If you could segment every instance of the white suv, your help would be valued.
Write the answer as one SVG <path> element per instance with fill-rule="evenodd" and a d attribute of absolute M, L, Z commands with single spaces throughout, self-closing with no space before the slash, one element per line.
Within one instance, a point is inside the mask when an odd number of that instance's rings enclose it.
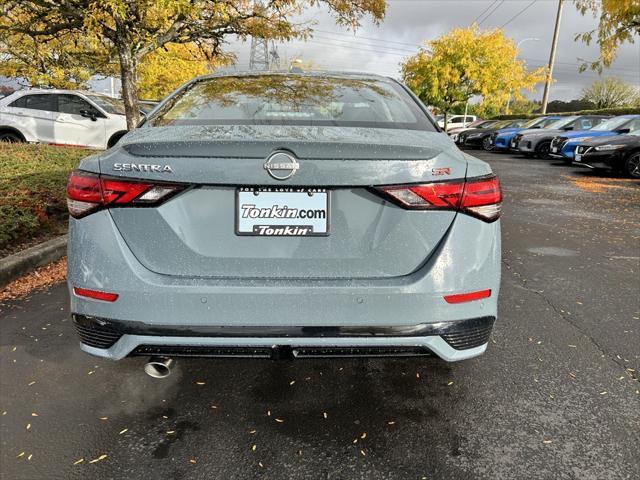
<path fill-rule="evenodd" d="M 465 127 L 469 124 L 477 120 L 477 117 L 474 115 L 454 115 L 447 118 L 447 130 L 454 128 Z M 438 122 L 439 126 L 444 129 L 444 116 Z"/>
<path fill-rule="evenodd" d="M 101 94 L 68 90 L 42 90 L 31 89 L 16 92 L 0 100 L 0 141 L 13 142 L 30 142 L 60 145 L 69 145 L 95 149 L 105 149 L 111 147 L 127 132 L 124 107 L 120 101 Z"/>

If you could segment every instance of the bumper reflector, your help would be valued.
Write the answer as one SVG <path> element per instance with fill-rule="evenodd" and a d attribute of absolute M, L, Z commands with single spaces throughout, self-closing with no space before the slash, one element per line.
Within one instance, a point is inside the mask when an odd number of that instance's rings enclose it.
<path fill-rule="evenodd" d="M 443 297 L 446 302 L 450 304 L 464 303 L 490 297 L 491 295 L 491 289 L 478 291 L 460 294 L 446 295 Z"/>
<path fill-rule="evenodd" d="M 104 301 L 111 302 L 116 301 L 119 296 L 118 294 L 88 289 L 76 287 L 73 287 L 74 294 L 77 296 L 85 297 Z"/>

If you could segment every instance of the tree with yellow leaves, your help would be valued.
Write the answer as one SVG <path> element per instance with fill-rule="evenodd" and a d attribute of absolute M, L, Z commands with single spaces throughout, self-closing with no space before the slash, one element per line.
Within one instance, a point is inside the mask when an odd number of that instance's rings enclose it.
<path fill-rule="evenodd" d="M 169 44 L 149 54 L 143 58 L 138 69 L 137 88 L 139 97 L 158 101 L 182 84 L 195 77 L 209 72 L 213 69 L 232 60 L 225 57 L 207 59 L 195 44 Z"/>
<path fill-rule="evenodd" d="M 597 29 L 579 34 L 575 37 L 589 44 L 595 39 L 600 49 L 600 56 L 597 60 L 581 65 L 581 72 L 589 68 L 602 72 L 603 68 L 611 65 L 615 58 L 619 46 L 624 43 L 634 43 L 634 38 L 640 35 L 640 0 L 573 0 L 579 11 L 584 15 L 589 12 L 595 17 L 600 17 Z"/>
<path fill-rule="evenodd" d="M 454 29 L 444 36 L 426 43 L 417 54 L 404 61 L 402 65 L 402 75 L 407 84 L 423 102 L 437 108 L 445 113 L 477 96 L 487 105 L 496 106 L 505 106 L 511 92 L 516 101 L 522 99 L 521 89 L 532 90 L 536 84 L 544 79 L 544 69 L 528 71 L 524 62 L 517 59 L 517 48 L 514 42 L 506 37 L 500 29 L 482 31 L 474 24 L 472 27 Z"/>
<path fill-rule="evenodd" d="M 116 60 L 119 67 L 128 128 L 132 128 L 139 122 L 138 95 L 137 85 L 140 65 L 146 56 L 169 44 L 191 44 L 197 46 L 204 57 L 210 59 L 221 55 L 224 40 L 233 34 L 243 39 L 251 35 L 272 39 L 288 40 L 310 35 L 309 25 L 293 23 L 291 19 L 307 7 L 325 4 L 340 25 L 356 28 L 363 16 L 370 15 L 376 23 L 381 21 L 385 11 L 385 0 L 270 0 L 263 4 L 249 0 L 78 0 L 52 1 L 30 0 L 4 0 L 0 6 L 0 52 L 5 58 L 16 50 L 15 41 L 21 38 L 33 39 L 39 46 L 61 41 L 60 48 L 86 43 L 95 46 L 96 50 Z"/>

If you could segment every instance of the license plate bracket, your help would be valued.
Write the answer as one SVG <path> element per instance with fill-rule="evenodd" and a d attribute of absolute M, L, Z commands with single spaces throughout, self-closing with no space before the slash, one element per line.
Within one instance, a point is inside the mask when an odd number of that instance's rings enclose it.
<path fill-rule="evenodd" d="M 277 187 L 241 187 L 236 190 L 235 215 L 235 234 L 241 236 L 328 236 L 330 232 L 330 192 L 323 188 Z"/>

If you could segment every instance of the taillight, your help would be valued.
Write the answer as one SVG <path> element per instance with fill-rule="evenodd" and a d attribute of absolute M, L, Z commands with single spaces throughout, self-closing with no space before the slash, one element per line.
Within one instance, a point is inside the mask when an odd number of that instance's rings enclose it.
<path fill-rule="evenodd" d="M 156 204 L 182 189 L 182 186 L 106 178 L 94 173 L 75 171 L 70 174 L 67 186 L 67 201 L 69 214 L 75 218 L 83 217 L 101 208 L 112 206 L 143 205 Z"/>
<path fill-rule="evenodd" d="M 418 185 L 406 185 L 381 187 L 377 189 L 383 192 L 395 203 L 407 209 L 432 210 L 453 210 L 468 214 L 488 222 L 493 222 L 499 218 L 501 210 L 502 195 L 499 180 L 495 175 L 487 176 L 468 179 L 464 181 L 433 183 Z"/>

